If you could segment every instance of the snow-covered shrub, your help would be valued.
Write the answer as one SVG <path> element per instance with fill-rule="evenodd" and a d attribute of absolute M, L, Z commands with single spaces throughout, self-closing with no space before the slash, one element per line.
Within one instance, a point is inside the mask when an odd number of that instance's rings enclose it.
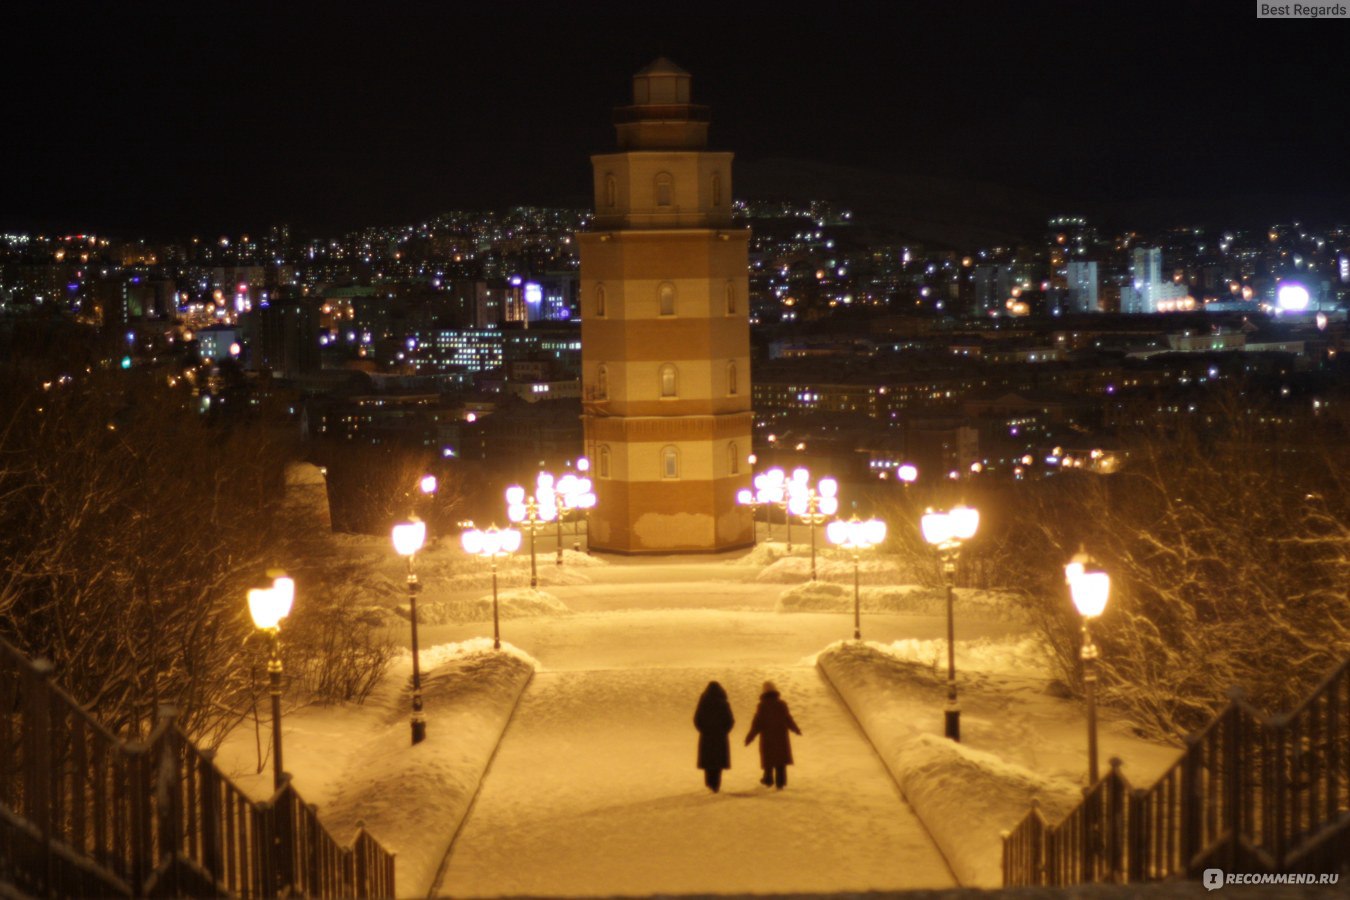
<path fill-rule="evenodd" d="M 1019 585 L 1069 684 L 1078 686 L 1079 621 L 1063 581 L 1062 566 L 1081 545 L 1112 575 L 1110 604 L 1092 629 L 1099 647 L 1104 700 L 1125 707 L 1149 733 L 1181 735 L 1203 723 L 1234 686 L 1243 687 L 1254 702 L 1274 712 L 1294 706 L 1329 667 L 1350 652 L 1350 486 L 1345 479 L 1350 453 L 1341 422 L 1323 417 L 1303 422 L 1296 445 L 1282 432 L 1284 415 L 1236 392 L 1208 411 L 1206 429 L 1188 422 L 1168 432 L 1155 429 L 1132 435 L 1124 471 L 1107 477 L 1076 474 L 1047 479 L 1024 492 L 1019 504 L 1024 523 L 1002 535 L 1010 582 Z"/>

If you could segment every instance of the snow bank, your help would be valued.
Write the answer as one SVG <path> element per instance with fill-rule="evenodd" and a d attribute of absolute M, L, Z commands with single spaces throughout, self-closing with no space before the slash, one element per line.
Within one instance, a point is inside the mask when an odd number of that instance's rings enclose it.
<path fill-rule="evenodd" d="M 853 713 L 909 802 L 939 847 L 960 883 L 967 887 L 1001 887 L 1002 833 L 1025 815 L 1035 797 L 1051 821 L 1061 818 L 1079 798 L 1075 784 L 1045 777 L 991 753 L 977 750 L 924 731 L 917 725 L 916 707 L 932 707 L 933 692 L 925 690 L 919 667 L 879 651 L 876 646 L 855 642 L 838 642 L 817 657 L 817 664 Z"/>
<path fill-rule="evenodd" d="M 945 589 L 911 585 L 865 586 L 859 590 L 859 601 L 863 612 L 929 615 L 946 615 Z M 854 603 L 853 585 L 822 581 L 798 583 L 782 593 L 775 608 L 780 612 L 852 612 Z M 988 591 L 957 589 L 955 600 L 956 614 L 987 619 L 1021 621 L 1024 614 L 1011 601 L 1010 596 Z"/>
<path fill-rule="evenodd" d="M 1021 674 L 1045 677 L 1051 670 L 1051 659 L 1043 641 L 1038 636 L 1028 636 L 1015 641 L 997 640 L 984 637 L 966 641 L 957 641 L 955 645 L 956 667 L 961 672 L 976 671 Z M 945 665 L 947 652 L 945 639 L 902 639 L 889 645 L 871 644 L 872 648 L 896 659 L 919 664 L 936 670 Z"/>
<path fill-rule="evenodd" d="M 436 625 L 491 621 L 493 607 L 491 594 L 476 598 L 460 600 L 423 601 L 418 604 L 418 624 Z M 526 587 L 498 592 L 499 617 L 506 619 L 537 616 L 570 614 L 571 610 L 553 594 Z M 411 618 L 410 607 L 402 604 L 397 610 L 397 614 L 406 620 Z"/>
<path fill-rule="evenodd" d="M 463 820 L 516 705 L 538 664 L 528 655 L 506 644 L 494 653 L 489 637 L 429 647 L 420 652 L 427 734 L 421 744 L 410 745 L 411 655 L 406 651 L 397 657 L 365 703 L 304 708 L 286 716 L 286 763 L 302 796 L 319 805 L 321 822 L 342 844 L 350 841 L 360 823 L 396 858 L 396 884 L 399 896 L 426 896 L 452 839 Z M 239 767 L 252 767 L 255 737 L 251 728 L 239 728 L 227 738 L 220 757 L 238 783 L 257 800 L 271 793 L 271 772 L 240 772 Z"/>
<path fill-rule="evenodd" d="M 794 555 L 780 558 L 765 567 L 756 577 L 761 583 L 795 583 L 809 580 L 811 569 L 809 549 L 805 550 L 802 555 L 796 555 L 794 547 Z M 852 557 L 829 550 L 818 550 L 816 566 L 819 581 L 847 584 L 851 588 L 854 578 Z M 893 584 L 903 579 L 901 569 L 893 559 L 863 558 L 859 562 L 859 581 L 863 584 Z"/>

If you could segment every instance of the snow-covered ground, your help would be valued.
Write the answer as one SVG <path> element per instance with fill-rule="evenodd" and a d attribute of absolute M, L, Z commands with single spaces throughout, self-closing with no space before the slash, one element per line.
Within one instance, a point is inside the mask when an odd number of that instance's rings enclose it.
<path fill-rule="evenodd" d="M 853 891 L 932 887 L 987 884 L 1000 855 L 987 842 L 1024 813 L 1031 786 L 1047 800 L 1076 791 L 1084 765 L 1082 709 L 1049 691 L 1043 656 L 1024 625 L 1003 614 L 997 596 L 958 598 L 956 622 L 964 739 L 959 749 L 940 739 L 945 677 L 945 609 L 934 592 L 884 584 L 885 561 L 861 620 L 866 646 L 842 641 L 853 634 L 850 562 L 847 601 L 783 615 L 785 595 L 837 595 L 836 587 L 791 588 L 759 577 L 765 562 L 800 563 L 772 545 L 722 559 L 654 558 L 596 560 L 570 552 L 559 574 L 551 553 L 538 559 L 541 591 L 527 590 L 528 557 L 504 565 L 501 632 L 508 653 L 492 654 L 488 571 L 443 545 L 418 561 L 428 741 L 408 746 L 408 656 L 399 659 L 364 707 L 309 707 L 289 714 L 284 724 L 287 768 L 334 834 L 344 838 L 359 819 L 398 856 L 399 895 L 424 895 L 433 888 L 454 896 Z M 755 752 L 741 745 L 763 679 L 776 680 L 805 734 L 793 740 L 797 760 L 782 794 L 759 786 Z M 710 795 L 694 765 L 693 707 L 712 678 L 727 686 L 737 718 L 731 769 L 721 795 Z M 1175 751 L 1141 741 L 1104 715 L 1101 756 L 1122 755 L 1129 777 L 1143 784 L 1175 757 Z M 270 775 L 259 774 L 252 723 L 227 740 L 220 759 L 256 797 L 269 793 Z M 383 577 L 372 602 L 393 610 L 402 603 L 401 567 L 380 547 L 353 539 Z M 408 622 L 390 615 L 390 634 L 406 642 Z M 971 780 L 986 779 L 979 805 L 966 801 Z"/>

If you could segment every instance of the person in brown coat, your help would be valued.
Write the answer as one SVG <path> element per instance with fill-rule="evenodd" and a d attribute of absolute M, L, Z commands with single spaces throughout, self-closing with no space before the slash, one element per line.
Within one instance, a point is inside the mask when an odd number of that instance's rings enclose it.
<path fill-rule="evenodd" d="M 730 769 L 729 733 L 734 726 L 734 718 L 725 691 L 717 681 L 711 681 L 700 698 L 693 720 L 699 735 L 697 766 L 705 771 L 705 785 L 716 794 L 720 789 L 723 769 Z"/>
<path fill-rule="evenodd" d="M 760 739 L 759 749 L 761 764 L 764 773 L 761 783 L 766 786 L 775 785 L 780 791 L 786 784 L 786 766 L 793 763 L 789 731 L 802 735 L 801 731 L 793 719 L 786 703 L 782 700 L 776 687 L 772 682 L 766 681 L 763 686 L 763 691 L 745 743 L 747 747 L 757 735 Z"/>

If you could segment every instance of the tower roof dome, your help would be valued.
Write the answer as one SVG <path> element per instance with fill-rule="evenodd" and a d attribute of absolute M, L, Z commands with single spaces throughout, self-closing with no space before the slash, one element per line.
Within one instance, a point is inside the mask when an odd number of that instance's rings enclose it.
<path fill-rule="evenodd" d="M 662 56 L 657 58 L 635 74 L 639 76 L 662 75 L 672 75 L 690 77 L 690 73 L 683 69 L 668 58 Z"/>

